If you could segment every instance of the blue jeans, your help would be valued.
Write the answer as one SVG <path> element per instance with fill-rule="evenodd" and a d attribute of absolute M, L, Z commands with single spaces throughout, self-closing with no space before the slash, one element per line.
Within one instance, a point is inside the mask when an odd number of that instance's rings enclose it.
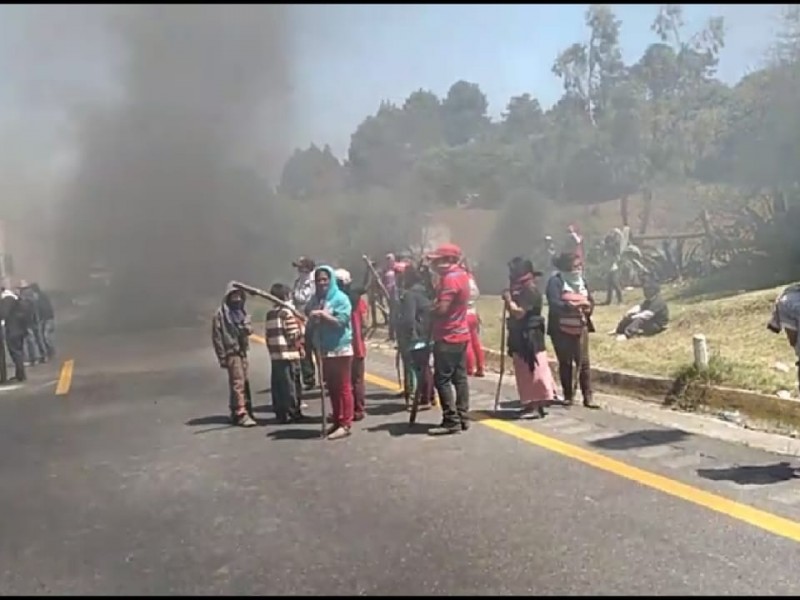
<path fill-rule="evenodd" d="M 39 343 L 40 333 L 39 324 L 37 324 L 27 330 L 25 338 L 25 360 L 30 363 L 38 363 L 42 356 Z"/>
<path fill-rule="evenodd" d="M 44 354 L 47 359 L 51 359 L 55 356 L 54 335 L 55 326 L 54 319 L 48 319 L 41 322 L 41 337 L 42 347 L 44 351 Z"/>

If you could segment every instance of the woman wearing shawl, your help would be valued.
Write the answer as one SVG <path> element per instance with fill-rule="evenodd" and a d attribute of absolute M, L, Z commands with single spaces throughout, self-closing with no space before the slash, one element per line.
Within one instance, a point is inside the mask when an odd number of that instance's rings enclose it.
<path fill-rule="evenodd" d="M 557 270 L 549 279 L 546 290 L 546 295 L 549 307 L 547 327 L 547 332 L 552 341 L 559 365 L 559 374 L 565 404 L 570 405 L 574 402 L 573 371 L 573 363 L 579 369 L 578 376 L 584 406 L 588 408 L 600 408 L 593 402 L 590 373 L 588 334 L 595 331 L 591 318 L 594 302 L 583 277 L 583 262 L 577 254 L 564 252 L 552 261 Z"/>
<path fill-rule="evenodd" d="M 513 362 L 516 383 L 522 406 L 522 416 L 537 416 L 541 418 L 546 417 L 545 406 L 555 398 L 555 383 L 550 368 L 545 345 L 545 321 L 541 314 L 543 301 L 542 295 L 535 285 L 535 279 L 542 273 L 534 270 L 531 261 L 516 257 L 509 262 L 510 289 L 504 292 L 503 296 L 509 316 L 507 323 L 507 351 Z"/>
<path fill-rule="evenodd" d="M 250 318 L 245 309 L 245 297 L 243 292 L 229 283 L 221 305 L 217 310 L 212 321 L 212 342 L 220 367 L 227 370 L 229 382 L 229 405 L 232 423 L 244 427 L 251 427 L 257 424 L 252 416 L 248 375 L 248 364 L 247 355 L 249 347 L 249 337 L 253 331 Z"/>
<path fill-rule="evenodd" d="M 323 374 L 330 399 L 333 415 L 333 425 L 327 433 L 328 439 L 334 440 L 344 438 L 350 435 L 354 414 L 354 402 L 351 375 L 353 355 L 351 315 L 352 311 L 350 299 L 338 286 L 332 267 L 322 266 L 317 268 L 314 274 L 315 284 L 315 294 L 309 304 L 309 317 L 315 325 L 315 346 L 319 349 L 322 359 Z"/>

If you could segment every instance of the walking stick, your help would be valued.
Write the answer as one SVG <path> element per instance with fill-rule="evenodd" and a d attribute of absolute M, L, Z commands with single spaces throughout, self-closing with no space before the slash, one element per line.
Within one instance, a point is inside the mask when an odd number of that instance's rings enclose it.
<path fill-rule="evenodd" d="M 325 439 L 327 436 L 327 405 L 325 385 L 323 359 L 321 349 L 319 329 L 314 330 L 314 353 L 317 370 L 317 375 L 319 382 L 321 406 L 321 438 Z"/>
<path fill-rule="evenodd" d="M 506 330 L 507 308 L 507 303 L 504 301 L 502 312 L 500 351 L 501 349 L 500 364 L 500 372 L 497 385 L 494 403 L 494 410 L 496 413 L 499 409 L 500 397 L 505 368 L 505 364 L 506 352 L 505 348 L 506 342 Z"/>

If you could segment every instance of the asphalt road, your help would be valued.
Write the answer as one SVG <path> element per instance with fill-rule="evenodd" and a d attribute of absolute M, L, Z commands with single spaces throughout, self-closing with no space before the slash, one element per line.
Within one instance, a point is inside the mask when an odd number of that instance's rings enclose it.
<path fill-rule="evenodd" d="M 799 594 L 800 486 L 788 461 L 777 456 L 598 411 L 554 409 L 542 422 L 480 421 L 464 434 L 435 439 L 425 435 L 426 425 L 438 422 L 438 410 L 422 414 L 420 427 L 409 431 L 401 402 L 382 386 L 394 377 L 391 361 L 374 352 L 370 360 L 369 416 L 348 440 L 320 441 L 318 424 L 277 426 L 271 417 L 268 392 L 255 395 L 260 427 L 245 430 L 227 426 L 226 378 L 213 359 L 207 327 L 101 338 L 61 338 L 61 360 L 75 360 L 68 394 L 54 395 L 61 363 L 36 368 L 27 387 L 0 392 L 0 594 Z M 268 372 L 265 348 L 254 344 L 251 379 L 255 391 L 266 387 Z M 490 405 L 492 382 L 474 382 L 474 404 L 478 409 Z M 319 414 L 319 403 L 309 398 L 308 414 Z"/>

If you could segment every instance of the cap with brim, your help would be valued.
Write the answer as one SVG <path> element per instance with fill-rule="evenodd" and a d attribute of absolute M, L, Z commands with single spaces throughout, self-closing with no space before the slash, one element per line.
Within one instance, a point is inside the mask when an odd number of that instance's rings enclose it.
<path fill-rule="evenodd" d="M 429 259 L 448 258 L 460 258 L 462 254 L 460 247 L 455 244 L 443 244 L 427 255 Z"/>

